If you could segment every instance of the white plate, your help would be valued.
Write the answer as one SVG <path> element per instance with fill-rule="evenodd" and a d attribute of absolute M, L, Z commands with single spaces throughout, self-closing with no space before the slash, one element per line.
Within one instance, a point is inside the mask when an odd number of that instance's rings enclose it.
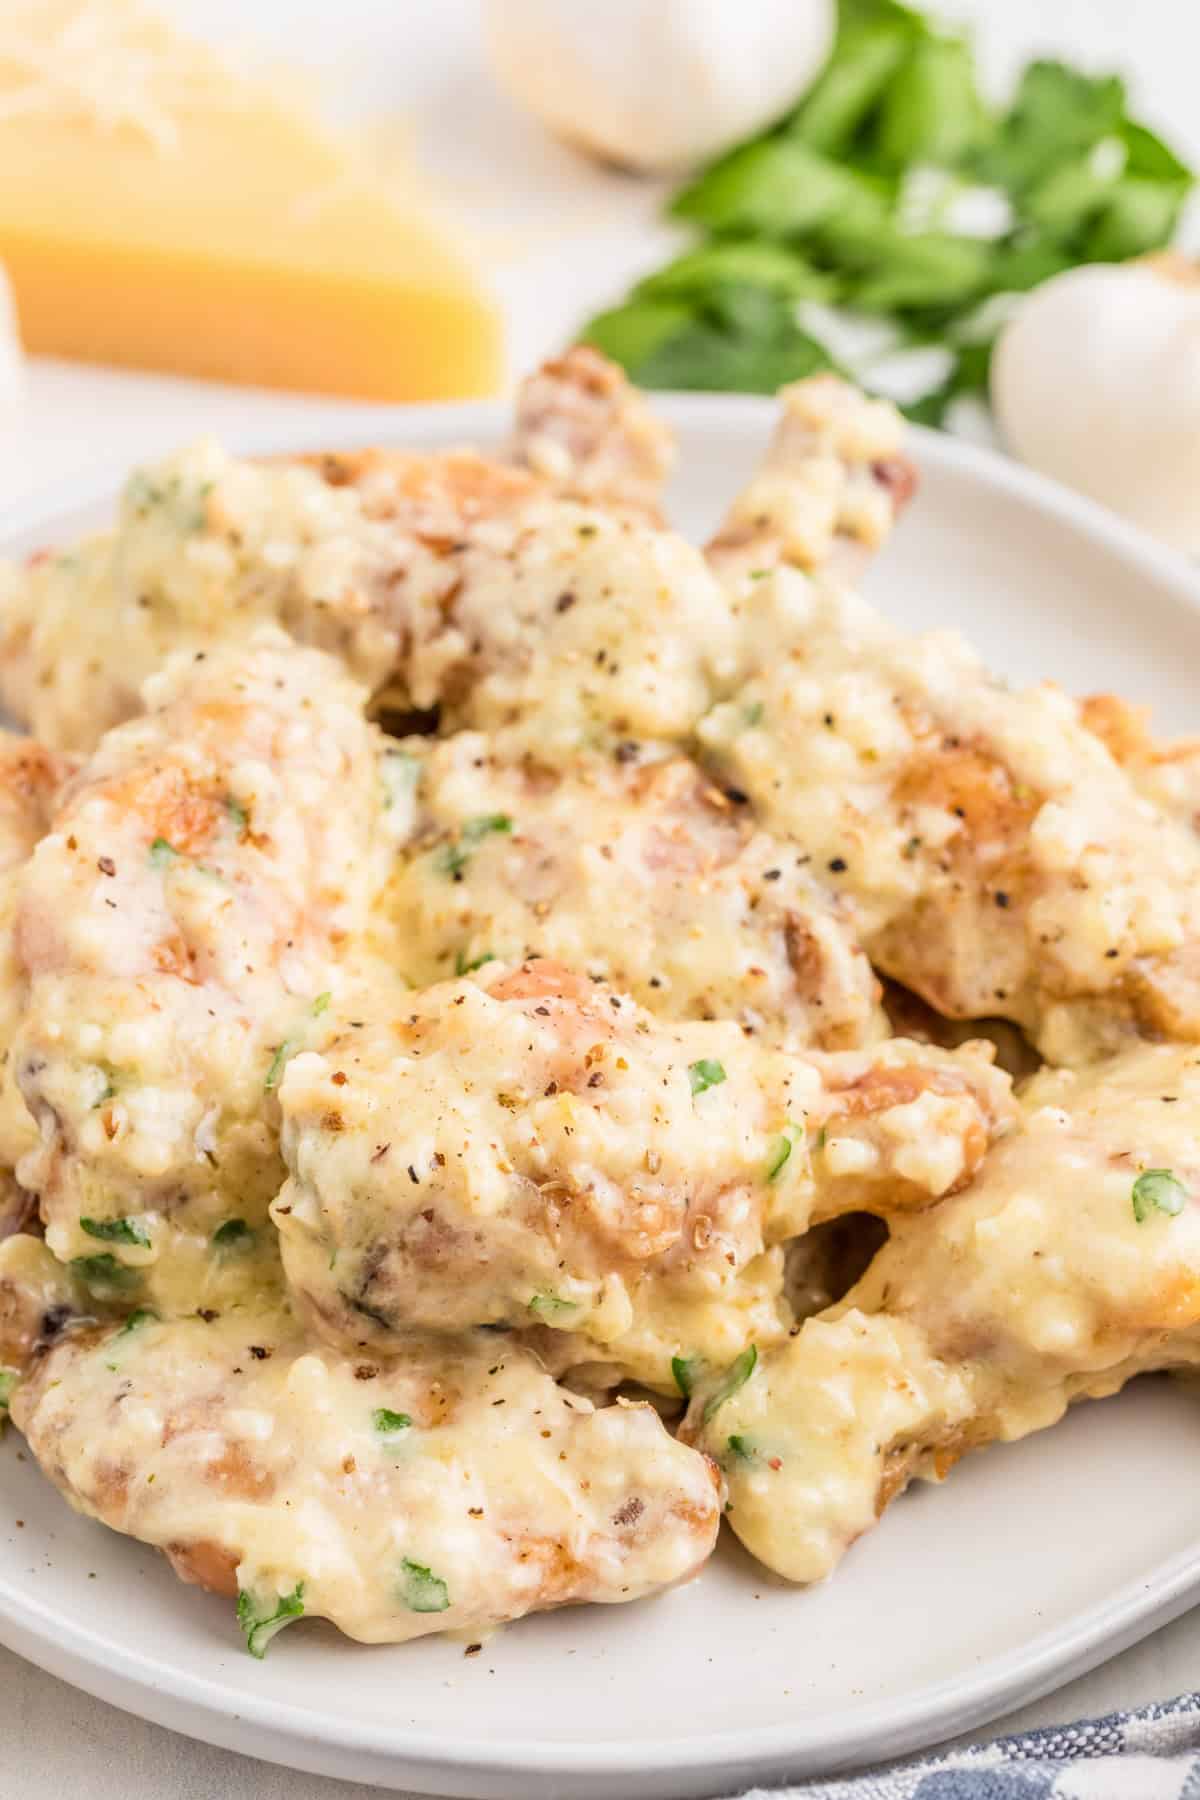
<path fill-rule="evenodd" d="M 0 1451 L 0 1640 L 63 1679 L 169 1727 L 298 1768 L 431 1793 L 503 1798 L 710 1795 L 756 1780 L 828 1771 L 909 1751 L 1022 1704 L 1113 1654 L 1200 1599 L 1200 1559 L 1194 1498 L 1200 1415 L 1181 1389 L 1149 1381 L 1113 1401 L 1081 1409 L 1051 1433 L 969 1459 L 942 1489 L 920 1487 L 900 1501 L 827 1586 L 802 1593 L 771 1580 L 730 1543 L 691 1586 L 632 1608 L 566 1610 L 510 1627 L 470 1660 L 451 1641 L 364 1650 L 317 1623 L 284 1634 L 261 1664 L 244 1655 L 228 1603 L 180 1588 L 158 1556 L 68 1512 L 9 1433 Z M 877 601 L 912 626 L 963 625 L 998 668 L 1019 680 L 1050 674 L 1080 691 L 1106 685 L 1154 705 L 1164 727 L 1194 728 L 1200 651 L 1200 592 L 1188 569 L 1096 510 L 1011 465 L 940 436 L 918 436 L 924 490 L 868 584 Z M 682 441 L 675 514 L 689 531 L 703 531 L 767 437 L 772 409 L 755 400 L 687 396 L 662 402 Z M 5 549 L 61 541 L 111 501 L 112 483 L 76 492 L 0 525 Z M 396 438 L 417 443 L 494 439 L 504 425 L 494 408 L 397 415 Z M 320 427 L 324 443 L 351 442 L 362 424 Z"/>

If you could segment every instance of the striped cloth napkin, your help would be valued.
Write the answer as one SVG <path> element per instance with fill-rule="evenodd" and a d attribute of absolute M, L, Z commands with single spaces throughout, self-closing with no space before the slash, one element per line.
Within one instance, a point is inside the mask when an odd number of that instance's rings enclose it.
<path fill-rule="evenodd" d="M 1020 1734 L 839 1779 L 804 1783 L 780 1791 L 755 1790 L 742 1800 L 1200 1800 L 1200 1693 L 1192 1693 L 1136 1710 Z"/>

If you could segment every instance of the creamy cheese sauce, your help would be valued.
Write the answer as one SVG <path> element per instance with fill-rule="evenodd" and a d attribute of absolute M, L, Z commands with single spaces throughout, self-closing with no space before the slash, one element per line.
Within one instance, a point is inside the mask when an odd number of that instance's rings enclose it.
<path fill-rule="evenodd" d="M 229 1308 L 212 1321 L 140 1322 L 77 1332 L 48 1353 L 17 1392 L 13 1413 L 42 1466 L 76 1508 L 165 1551 L 183 1577 L 240 1597 L 239 1612 L 251 1649 L 260 1655 L 275 1623 L 301 1616 L 323 1616 L 363 1642 L 399 1642 L 443 1629 L 478 1633 L 534 1610 L 577 1601 L 626 1601 L 651 1593 L 692 1573 L 712 1549 L 719 1517 L 715 1475 L 703 1456 L 672 1440 L 649 1405 L 600 1408 L 557 1387 L 529 1353 L 493 1335 L 411 1340 L 392 1359 L 340 1354 L 307 1340 L 284 1310 Z"/>
<path fill-rule="evenodd" d="M 1142 797 L 1094 735 L 1077 721 L 1074 703 L 1050 686 L 1014 693 L 992 680 L 961 639 L 941 633 L 908 640 L 855 596 L 784 568 L 760 584 L 758 598 L 777 646 L 775 658 L 702 722 L 699 734 L 715 774 L 748 794 L 768 828 L 804 847 L 825 879 L 854 907 L 864 942 L 876 963 L 951 1017 L 1009 1017 L 1029 1031 L 1048 1060 L 1074 1064 L 1119 1047 L 1137 1032 L 1187 1039 L 1200 1036 L 1200 998 L 1193 946 L 1200 931 L 1200 843 Z"/>
<path fill-rule="evenodd" d="M 36 1143 L 36 1129 L 16 1082 L 16 1062 L 11 1052 L 24 1001 L 24 972 L 17 953 L 16 930 L 17 897 L 21 867 L 47 829 L 56 797 L 73 769 L 72 758 L 47 752 L 31 740 L 0 732 L 0 1238 L 20 1224 L 29 1208 L 29 1196 L 14 1180 L 17 1162 Z"/>
<path fill-rule="evenodd" d="M 88 760 L 0 741 L 0 1392 L 47 1474 L 77 1508 L 164 1551 L 184 1578 L 232 1594 L 253 1653 L 292 1619 L 318 1614 L 366 1642 L 491 1626 L 549 1604 L 633 1599 L 689 1575 L 712 1549 L 720 1506 L 754 1555 L 793 1580 L 820 1579 L 912 1476 L 939 1477 L 970 1447 L 1035 1430 L 1142 1369 L 1200 1363 L 1200 1090 L 1194 746 L 1156 747 L 1123 704 L 1004 689 L 952 633 L 906 638 L 845 585 L 883 540 L 914 486 L 896 413 L 827 377 L 787 389 L 775 442 L 703 555 L 657 519 L 671 443 L 640 397 L 591 351 L 570 352 L 525 385 L 507 459 L 376 451 L 249 464 L 202 444 L 132 476 L 112 531 L 0 575 L 0 689 L 46 740 Z M 1017 1091 L 961 1021 L 1001 1019 L 1052 1064 Z M 891 1036 L 873 965 L 921 999 L 928 1043 Z M 676 1439 L 647 1404 L 603 1404 L 623 1382 L 688 1405 Z M 367 716 L 423 708 L 430 736 L 387 739 Z M 1007 1060 L 1023 1076 L 1037 1057 L 1022 1038 Z"/>
<path fill-rule="evenodd" d="M 374 731 L 362 718 L 362 696 L 332 662 L 270 633 L 244 650 L 178 659 L 147 689 L 148 713 L 111 733 L 65 795 L 18 883 L 17 938 L 29 988 L 13 1052 L 20 1087 L 40 1133 L 18 1167 L 21 1184 L 38 1195 L 50 1249 L 92 1281 L 100 1298 L 157 1302 L 164 1284 L 205 1295 L 224 1287 L 257 1233 L 273 1257 L 265 1211 L 280 1182 L 276 1092 L 288 1055 L 303 1044 L 343 979 L 342 954 L 364 923 L 390 853 L 379 824 L 383 801 Z"/>
<path fill-rule="evenodd" d="M 872 1041 L 887 1033 L 875 977 L 842 908 L 812 876 L 805 855 L 757 828 L 749 814 L 687 759 L 628 739 L 610 756 L 591 754 L 560 768 L 534 758 L 509 737 L 462 732 L 442 741 L 411 740 L 390 752 L 395 782 L 409 806 L 410 839 L 382 902 L 401 971 L 417 987 L 490 961 L 547 955 L 626 992 L 664 1018 L 730 1018 L 768 1042 L 836 1048 Z"/>
<path fill-rule="evenodd" d="M 1140 1370 L 1194 1366 L 1200 1359 L 1200 1155 L 1194 1120 L 1200 1103 L 1200 1051 L 1148 1046 L 1085 1072 L 1048 1071 L 1034 1078 L 1022 1098 L 1022 1127 L 993 1147 L 973 1182 L 926 1221 L 893 1220 L 890 1240 L 842 1304 L 763 1357 L 739 1391 L 708 1414 L 705 1399 L 694 1404 L 687 1434 L 719 1460 L 728 1486 L 731 1525 L 756 1556 L 793 1580 L 819 1580 L 913 1474 L 937 1479 L 967 1450 L 994 1440 L 1010 1440 L 1054 1423 L 1073 1400 L 1110 1394 Z"/>
<path fill-rule="evenodd" d="M 305 1299 L 314 1327 L 341 1342 L 391 1342 L 408 1327 L 542 1326 L 580 1336 L 580 1360 L 604 1356 L 626 1375 L 672 1393 L 672 1357 L 697 1354 L 718 1363 L 786 1328 L 780 1245 L 819 1218 L 850 1210 L 921 1207 L 969 1179 L 991 1139 L 1012 1119 L 1007 1080 L 978 1048 L 954 1054 L 892 1040 L 873 1051 L 801 1059 L 757 1047 L 731 1023 L 665 1025 L 611 991 L 541 962 L 511 973 L 502 968 L 402 1000 L 386 1023 L 373 1022 L 291 1062 L 280 1093 L 290 1179 L 273 1208 L 290 1285 Z"/>
<path fill-rule="evenodd" d="M 547 478 L 461 451 L 426 457 L 381 451 L 268 463 L 241 462 L 207 441 L 133 473 L 126 485 L 116 526 L 67 551 L 39 553 L 24 566 L 0 569 L 0 697 L 47 744 L 90 750 L 104 729 L 138 711 L 141 683 L 175 651 L 244 640 L 263 623 L 278 623 L 298 640 L 337 655 L 355 678 L 393 704 L 432 708 L 463 725 L 527 722 L 541 746 L 575 747 L 612 734 L 668 738 L 683 736 L 735 670 L 737 647 L 731 603 L 698 551 L 650 517 L 667 462 L 664 434 L 622 384 L 597 400 L 590 357 L 527 389 L 513 455 Z"/>

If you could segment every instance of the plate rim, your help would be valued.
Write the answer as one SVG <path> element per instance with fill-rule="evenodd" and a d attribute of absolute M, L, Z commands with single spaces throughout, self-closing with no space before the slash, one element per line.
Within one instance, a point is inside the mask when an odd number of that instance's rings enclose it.
<path fill-rule="evenodd" d="M 242 1693 L 234 1713 L 215 1682 L 106 1641 L 88 1627 L 72 1626 L 66 1643 L 52 1606 L 14 1593 L 0 1574 L 0 1639 L 14 1625 L 14 1649 L 47 1671 L 126 1711 L 135 1710 L 134 1693 L 154 1722 L 212 1742 L 225 1742 L 225 1733 L 209 1736 L 205 1721 L 262 1729 L 281 1741 L 368 1757 L 376 1772 L 386 1768 L 407 1780 L 432 1775 L 631 1778 L 627 1793 L 698 1794 L 693 1775 L 718 1788 L 781 1767 L 799 1775 L 836 1771 L 901 1756 L 933 1741 L 927 1728 L 938 1725 L 938 1739 L 969 1728 L 1054 1689 L 1178 1616 L 1200 1592 L 1199 1548 L 1174 1554 L 1151 1574 L 1133 1577 L 1112 1595 L 969 1675 L 946 1678 L 908 1696 L 842 1709 L 833 1734 L 818 1720 L 728 1730 L 684 1739 L 640 1740 L 628 1746 L 608 1739 L 576 1743 L 514 1738 L 498 1749 L 484 1739 L 450 1744 L 440 1736 L 382 1724 L 340 1722 L 332 1711 L 316 1715 L 302 1705 Z M 110 1698 L 112 1681 L 131 1684 L 129 1703 Z M 171 1721 L 172 1702 L 188 1709 L 187 1725 Z M 85 1678 L 59 1673 L 66 1664 L 81 1664 Z M 241 1752 L 283 1761 L 271 1748 Z"/>
<path fill-rule="evenodd" d="M 0 1569 L 0 1640 L 42 1668 L 112 1704 L 140 1712 L 169 1728 L 280 1762 L 318 1752 L 358 1757 L 365 1779 L 506 1778 L 629 1779 L 628 1794 L 711 1791 L 780 1769 L 808 1775 L 897 1756 L 984 1722 L 1086 1671 L 1185 1610 L 1200 1594 L 1199 1547 L 1177 1553 L 1064 1622 L 978 1667 L 894 1698 L 841 1708 L 836 1716 L 728 1729 L 695 1737 L 571 1742 L 445 1738 L 388 1723 L 342 1722 L 332 1709 L 315 1715 L 302 1705 L 241 1691 L 235 1711 L 225 1690 L 210 1678 L 107 1641 L 92 1629 L 61 1618 L 52 1605 L 19 1593 Z M 1147 580 L 1192 611 L 1200 610 L 1200 578 L 1181 554 L 1164 547 L 1099 504 L 993 451 L 926 428 L 909 427 L 919 468 L 968 477 L 974 487 L 1017 500 L 1043 517 L 1067 526 L 1126 569 L 1131 578 Z M 510 408 L 496 401 L 411 408 L 346 408 L 227 436 L 235 454 L 250 455 L 315 446 L 496 440 L 509 428 Z M 0 511 L 0 556 L 10 539 L 36 532 L 62 516 L 116 496 L 123 476 L 100 466 L 70 480 L 42 488 Z M 772 398 L 746 395 L 655 394 L 651 401 L 667 423 L 683 430 L 699 426 L 759 429 L 765 442 L 777 409 Z M 352 1779 L 358 1770 L 344 1765 L 334 1771 Z M 269 1734 L 271 1743 L 254 1745 L 255 1732 Z"/>

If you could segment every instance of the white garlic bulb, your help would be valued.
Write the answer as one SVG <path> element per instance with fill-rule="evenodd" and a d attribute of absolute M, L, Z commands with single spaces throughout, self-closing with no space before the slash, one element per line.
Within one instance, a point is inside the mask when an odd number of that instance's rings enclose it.
<path fill-rule="evenodd" d="M 1058 275 L 1025 297 L 1001 334 L 992 363 L 991 392 L 997 421 L 1008 445 L 1021 459 L 1115 509 L 1166 543 L 1192 554 L 1200 553 L 1200 271 L 1178 257 L 1167 255 L 1121 265 L 1089 265 Z"/>
<path fill-rule="evenodd" d="M 487 34 L 496 75 L 509 94 L 557 134 L 609 160 L 644 171 L 682 170 L 714 155 L 778 117 L 804 93 L 830 52 L 835 24 L 835 0 L 485 0 Z"/>

